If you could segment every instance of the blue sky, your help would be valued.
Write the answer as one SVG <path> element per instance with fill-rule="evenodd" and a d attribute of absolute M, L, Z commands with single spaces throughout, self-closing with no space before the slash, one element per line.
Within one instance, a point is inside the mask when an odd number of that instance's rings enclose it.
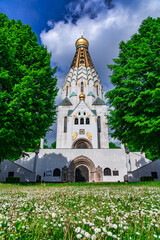
<path fill-rule="evenodd" d="M 112 64 L 112 59 L 118 57 L 118 48 L 120 41 L 127 41 L 138 29 L 143 19 L 147 18 L 148 16 L 155 17 L 155 18 L 160 16 L 160 0 L 0 0 L 0 11 L 7 14 L 8 18 L 21 19 L 22 23 L 31 25 L 32 29 L 38 37 L 39 43 L 47 46 L 49 52 L 52 52 L 52 56 L 51 63 L 52 67 L 58 66 L 58 70 L 56 74 L 58 78 L 58 85 L 60 89 L 69 69 L 75 52 L 75 42 L 80 36 L 81 30 L 84 30 L 84 35 L 88 40 L 90 45 L 89 49 L 95 68 L 99 75 L 105 91 L 112 89 L 109 76 L 111 74 L 107 68 L 107 64 Z M 53 131 L 47 135 L 48 143 L 49 144 L 55 140 L 56 134 L 56 125 L 53 126 Z M 61 99 L 61 92 L 60 90 L 56 102 L 59 103 Z"/>

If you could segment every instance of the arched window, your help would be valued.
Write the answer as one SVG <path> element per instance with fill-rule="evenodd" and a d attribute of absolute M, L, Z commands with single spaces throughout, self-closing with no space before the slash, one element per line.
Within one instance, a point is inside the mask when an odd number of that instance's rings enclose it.
<path fill-rule="evenodd" d="M 77 126 L 78 122 L 78 118 L 75 118 L 74 124 L 76 124 Z"/>
<path fill-rule="evenodd" d="M 90 119 L 88 118 L 86 118 L 86 124 L 90 124 Z"/>
<path fill-rule="evenodd" d="M 81 82 L 81 92 L 83 92 L 83 82 Z"/>
<path fill-rule="evenodd" d="M 61 169 L 57 168 L 55 170 L 54 168 L 53 175 L 54 176 L 60 176 L 60 170 Z"/>
<path fill-rule="evenodd" d="M 79 115 L 81 115 L 80 111 L 78 114 Z"/>
<path fill-rule="evenodd" d="M 101 132 L 101 121 L 100 116 L 98 116 L 97 121 L 98 132 Z"/>
<path fill-rule="evenodd" d="M 65 115 L 64 120 L 64 132 L 67 132 L 67 117 Z"/>
<path fill-rule="evenodd" d="M 97 97 L 99 95 L 98 92 L 98 84 L 96 88 L 97 88 Z"/>
<path fill-rule="evenodd" d="M 86 115 L 86 112 L 82 113 L 85 115 Z"/>
<path fill-rule="evenodd" d="M 81 118 L 80 120 L 80 124 L 84 124 L 84 118 Z"/>
<path fill-rule="evenodd" d="M 66 88 L 66 96 L 68 96 L 68 85 Z"/>
<path fill-rule="evenodd" d="M 111 169 L 109 168 L 105 168 L 104 171 L 104 176 L 111 176 Z"/>

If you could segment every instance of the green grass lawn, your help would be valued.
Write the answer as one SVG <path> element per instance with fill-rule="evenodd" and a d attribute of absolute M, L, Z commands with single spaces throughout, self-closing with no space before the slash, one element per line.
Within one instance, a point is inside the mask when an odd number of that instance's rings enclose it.
<path fill-rule="evenodd" d="M 18 239 L 22 240 L 28 239 L 32 240 L 41 239 L 41 240 L 64 239 L 120 239 L 131 240 L 146 239 L 150 240 L 155 239 L 160 239 L 160 182 L 148 182 L 146 183 L 91 183 L 43 184 L 0 184 L 0 239 Z"/>

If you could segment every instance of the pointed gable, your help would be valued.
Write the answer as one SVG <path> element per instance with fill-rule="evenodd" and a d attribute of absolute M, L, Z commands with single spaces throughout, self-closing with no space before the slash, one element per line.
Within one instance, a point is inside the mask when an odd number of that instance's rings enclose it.
<path fill-rule="evenodd" d="M 94 101 L 92 105 L 106 105 L 104 101 L 98 97 L 97 97 L 95 101 Z"/>
<path fill-rule="evenodd" d="M 60 106 L 71 106 L 72 104 L 68 98 L 66 97 L 67 98 L 63 99 L 59 105 Z"/>

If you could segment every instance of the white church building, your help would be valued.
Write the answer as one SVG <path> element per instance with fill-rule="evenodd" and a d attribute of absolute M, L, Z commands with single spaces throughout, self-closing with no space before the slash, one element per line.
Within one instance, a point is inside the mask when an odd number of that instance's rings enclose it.
<path fill-rule="evenodd" d="M 106 118 L 107 112 L 106 104 L 103 99 L 103 87 L 95 69 L 88 50 L 89 44 L 87 40 L 81 36 L 76 42 L 76 52 L 62 88 L 62 100 L 58 108 L 57 130 L 56 149 L 43 149 L 43 141 L 41 141 L 41 148 L 34 153 L 28 153 L 30 157 L 23 157 L 13 162 L 6 160 L 2 161 L 1 168 L 0 181 L 5 182 L 8 176 L 20 177 L 20 182 L 34 182 L 38 181 L 49 182 L 111 182 L 140 181 L 141 176 L 152 176 L 156 179 L 160 179 L 160 160 L 153 162 L 145 158 L 144 154 L 139 153 L 127 152 L 124 148 L 118 149 L 109 149 L 108 127 Z"/>

